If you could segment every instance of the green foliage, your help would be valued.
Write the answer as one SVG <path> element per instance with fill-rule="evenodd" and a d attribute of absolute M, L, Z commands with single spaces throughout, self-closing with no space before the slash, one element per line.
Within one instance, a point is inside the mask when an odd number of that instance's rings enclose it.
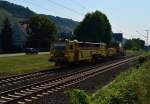
<path fill-rule="evenodd" d="M 106 15 L 98 11 L 97 11 L 93 13 L 88 13 L 85 17 L 84 19 L 80 24 L 75 30 L 74 32 L 75 36 L 76 39 L 80 41 L 98 42 L 102 42 L 109 43 L 111 41 L 112 35 L 111 26 L 108 19 L 107 19 Z"/>
<path fill-rule="evenodd" d="M 79 23 L 76 21 L 69 19 L 64 18 L 56 17 L 50 15 L 46 16 L 57 25 L 56 26 L 58 30 L 58 32 L 71 32 L 76 28 Z"/>
<path fill-rule="evenodd" d="M 35 13 L 28 8 L 23 7 L 12 3 L 7 2 L 9 1 L 0 0 L 0 29 L 2 28 L 3 20 L 6 20 L 4 19 L 9 18 L 10 21 L 12 25 L 13 33 L 13 45 L 14 47 L 12 48 L 16 50 L 14 51 L 18 51 L 23 50 L 25 43 L 27 40 L 26 35 L 27 35 L 22 29 L 20 24 L 18 23 L 21 21 L 27 20 L 31 17 L 36 14 L 37 13 Z M 58 32 L 68 32 L 73 31 L 78 24 L 78 22 L 74 21 L 73 20 L 59 17 L 55 17 L 50 15 L 44 15 L 47 16 L 49 20 L 53 21 L 56 25 Z M 1 48 L 1 39 L 0 41 L 0 50 Z"/>
<path fill-rule="evenodd" d="M 6 10 L 14 16 L 20 18 L 28 18 L 30 17 L 35 13 L 33 12 L 27 8 L 25 8 L 21 6 L 11 3 L 7 2 L 8 1 L 3 1 L 1 0 L 0 3 L 0 8 L 2 8 Z"/>
<path fill-rule="evenodd" d="M 138 61 L 140 65 L 149 60 L 150 60 L 150 53 L 148 53 L 150 52 L 146 53 L 140 57 Z"/>
<path fill-rule="evenodd" d="M 70 102 L 72 103 L 70 104 L 92 104 L 92 102 L 90 96 L 88 96 L 88 94 L 83 91 L 77 89 L 73 89 L 73 90 L 68 91 L 65 93 L 69 94 L 70 98 L 71 98 Z"/>
<path fill-rule="evenodd" d="M 1 57 L 0 60 L 0 76 L 3 75 L 3 76 L 5 75 L 20 74 L 32 72 L 48 69 L 52 68 L 53 66 L 54 68 L 54 64 L 53 62 L 49 62 L 48 60 L 49 54 L 45 54 L 43 55 L 25 55 L 21 56 L 7 57 Z"/>
<path fill-rule="evenodd" d="M 36 15 L 37 16 L 33 16 L 29 21 L 29 25 L 28 30 L 29 37 L 27 42 L 27 46 L 30 47 L 32 47 L 44 50 L 49 50 L 50 44 L 57 39 L 57 31 L 54 23 L 51 22 L 46 16 Z"/>
<path fill-rule="evenodd" d="M 120 78 L 118 77 L 119 80 L 117 80 L 113 82 L 115 84 L 110 85 L 107 87 L 103 89 L 96 94 L 94 98 L 94 101 L 98 102 L 100 104 L 136 104 L 136 100 L 137 102 L 139 92 L 137 91 L 141 90 L 140 85 L 141 87 L 141 84 L 136 82 L 135 77 L 127 75 L 129 74 L 122 74 Z M 128 76 L 129 77 L 126 77 L 127 76 Z M 125 75 L 126 75 L 126 76 L 124 76 Z"/>
<path fill-rule="evenodd" d="M 150 57 L 146 55 L 150 55 L 150 54 L 145 55 L 148 57 L 147 62 L 145 63 L 141 66 L 137 68 L 133 68 L 133 69 L 123 73 L 116 78 L 113 82 L 101 89 L 96 92 L 93 96 L 89 96 L 84 92 L 82 90 L 81 92 L 78 90 L 76 91 L 80 92 L 80 95 L 88 96 L 88 97 L 82 97 L 78 98 L 79 95 L 73 92 L 70 92 L 74 94 L 71 96 L 71 98 L 72 102 L 75 102 L 74 98 L 75 99 L 81 99 L 76 101 L 84 101 L 88 98 L 91 100 L 87 100 L 85 101 L 89 101 L 88 102 L 87 104 L 150 104 L 150 83 L 150 69 L 149 71 L 150 63 Z M 76 103 L 71 103 L 74 104 L 85 104 L 87 103 L 83 103 L 80 102 Z"/>
<path fill-rule="evenodd" d="M 6 53 L 10 53 L 12 50 L 12 35 L 13 33 L 10 22 L 8 18 L 6 18 L 3 23 L 3 27 L 1 33 L 2 47 L 3 52 Z"/>
<path fill-rule="evenodd" d="M 12 16 L 22 20 L 23 19 L 28 19 L 34 15 L 37 14 L 28 8 L 23 7 L 12 3 L 10 3 L 6 1 L 0 1 L 0 11 L 1 13 L 1 8 L 5 10 L 5 12 L 10 12 L 8 13 L 12 15 Z M 78 24 L 78 22 L 76 21 L 74 21 L 70 19 L 58 17 L 55 17 L 51 15 L 46 15 L 49 19 L 55 23 L 59 32 L 69 32 L 74 30 Z M 3 15 L 0 15 L 0 25 L 1 23 L 1 17 L 3 17 Z"/>
<path fill-rule="evenodd" d="M 2 27 L 3 23 L 3 22 L 6 18 L 10 17 L 13 18 L 11 14 L 5 10 L 0 8 L 0 29 Z M 11 18 L 9 18 L 9 19 L 10 19 Z"/>
<path fill-rule="evenodd" d="M 19 23 L 18 22 L 22 19 L 18 18 L 17 18 L 10 13 L 4 9 L 1 9 L 0 7 L 0 31 L 3 27 L 3 22 L 7 17 L 9 19 L 13 33 L 12 36 L 12 45 L 13 43 L 12 50 L 13 52 L 17 51 L 19 49 L 21 51 L 23 47 L 26 40 L 25 34 L 20 27 Z M 1 48 L 1 36 L 0 37 L 0 50 Z M 15 48 L 18 47 L 18 49 Z M 0 36 L 1 35 L 3 34 L 0 34 Z"/>
<path fill-rule="evenodd" d="M 126 41 L 125 48 L 127 49 L 134 50 L 138 50 L 146 48 L 145 47 L 145 42 L 143 40 L 139 39 L 130 39 Z"/>

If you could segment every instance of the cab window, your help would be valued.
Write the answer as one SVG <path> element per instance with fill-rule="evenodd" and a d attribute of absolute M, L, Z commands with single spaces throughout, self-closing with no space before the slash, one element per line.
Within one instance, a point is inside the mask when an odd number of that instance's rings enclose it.
<path fill-rule="evenodd" d="M 66 45 L 64 44 L 54 44 L 54 47 L 53 45 L 54 50 L 63 51 L 66 49 Z"/>
<path fill-rule="evenodd" d="M 72 50 L 73 50 L 73 45 L 69 45 L 69 49 Z"/>

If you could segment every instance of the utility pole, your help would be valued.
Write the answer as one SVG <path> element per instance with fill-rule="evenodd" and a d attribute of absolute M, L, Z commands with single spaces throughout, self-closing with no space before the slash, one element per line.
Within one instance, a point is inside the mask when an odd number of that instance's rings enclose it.
<path fill-rule="evenodd" d="M 146 38 L 147 40 L 147 46 L 149 46 L 149 41 L 148 43 L 149 39 L 148 41 L 149 35 L 148 37 L 149 33 L 149 30 L 145 30 L 147 34 Z"/>
<path fill-rule="evenodd" d="M 144 37 L 146 42 L 147 48 L 148 51 L 149 49 L 149 38 L 148 40 L 149 36 L 149 30 L 148 29 L 144 31 L 146 31 L 146 36 L 137 31 L 136 32 L 140 35 Z"/>

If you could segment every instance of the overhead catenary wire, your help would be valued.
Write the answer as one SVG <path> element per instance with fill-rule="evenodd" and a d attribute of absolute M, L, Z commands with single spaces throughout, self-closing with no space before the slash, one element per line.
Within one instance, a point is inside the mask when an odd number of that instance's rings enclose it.
<path fill-rule="evenodd" d="M 136 31 L 139 35 L 144 37 L 145 38 L 147 37 L 145 36 L 138 31 Z"/>
<path fill-rule="evenodd" d="M 149 45 L 149 38 L 148 40 L 149 36 L 148 37 L 149 33 L 149 30 L 145 30 L 147 34 L 146 38 L 147 44 L 148 47 Z"/>
<path fill-rule="evenodd" d="M 22 0 L 25 2 L 29 4 L 32 4 L 34 6 L 47 11 L 47 12 L 51 12 L 50 11 L 54 13 L 56 17 L 57 16 L 59 15 L 56 15 L 57 11 L 54 11 L 54 9 L 51 10 L 47 8 L 42 8 L 44 7 L 38 4 L 36 4 L 32 2 L 29 0 Z M 79 19 L 75 18 L 73 18 L 77 20 Z M 52 15 L 51 13 L 50 15 Z M 58 6 L 58 5 L 57 4 L 57 6 Z M 78 15 L 79 15 L 79 14 L 78 13 Z M 81 15 L 81 14 L 80 13 L 80 15 Z"/>
<path fill-rule="evenodd" d="M 78 7 L 79 6 L 83 9 L 87 9 L 87 7 L 86 7 L 77 1 L 75 0 L 68 0 L 75 3 L 75 5 L 76 3 Z"/>
<path fill-rule="evenodd" d="M 78 11 L 68 7 L 57 2 L 52 0 L 48 0 L 48 2 L 49 2 L 60 7 L 72 12 L 73 12 L 79 15 L 83 16 L 85 14 L 78 12 Z"/>
<path fill-rule="evenodd" d="M 43 8 L 41 5 L 37 4 L 34 3 L 29 0 L 22 0 L 25 2 L 29 4 L 32 4 L 34 6 L 47 11 L 47 12 L 51 12 L 50 11 L 54 13 L 56 13 L 56 11 L 48 9 L 49 8 Z"/>

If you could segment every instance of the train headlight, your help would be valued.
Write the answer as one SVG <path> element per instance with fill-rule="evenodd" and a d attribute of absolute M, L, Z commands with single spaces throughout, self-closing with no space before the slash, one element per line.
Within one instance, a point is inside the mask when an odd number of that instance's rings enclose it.
<path fill-rule="evenodd" d="M 68 55 L 64 55 L 64 57 L 68 57 Z"/>

